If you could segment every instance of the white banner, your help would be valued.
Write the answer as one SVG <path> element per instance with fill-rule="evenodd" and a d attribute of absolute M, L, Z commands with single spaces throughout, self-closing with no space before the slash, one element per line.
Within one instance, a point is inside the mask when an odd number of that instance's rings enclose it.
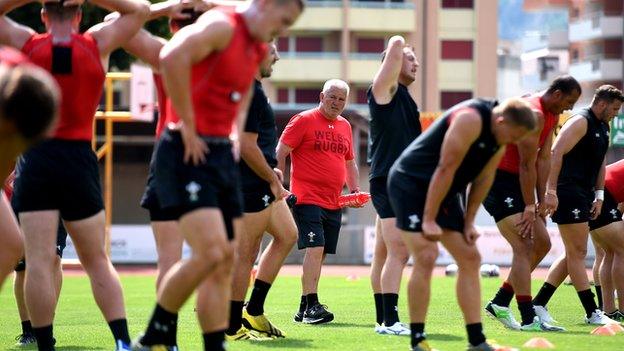
<path fill-rule="evenodd" d="M 133 63 L 130 68 L 132 76 L 130 84 L 130 110 L 133 120 L 148 122 L 152 122 L 154 118 L 155 103 L 154 98 L 155 91 L 154 88 L 153 73 L 150 67 Z"/>

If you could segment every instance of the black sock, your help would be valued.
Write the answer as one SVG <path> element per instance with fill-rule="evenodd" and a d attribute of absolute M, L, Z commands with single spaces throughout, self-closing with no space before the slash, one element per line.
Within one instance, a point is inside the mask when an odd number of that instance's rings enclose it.
<path fill-rule="evenodd" d="M 306 310 L 307 306 L 307 297 L 306 295 L 302 295 L 301 297 L 299 309 L 299 312 L 303 312 L 302 313 Z"/>
<path fill-rule="evenodd" d="M 225 351 L 225 331 L 219 331 L 217 332 L 207 333 L 203 334 L 204 346 L 204 351 Z"/>
<path fill-rule="evenodd" d="M 258 316 L 264 314 L 264 304 L 268 293 L 270 288 L 271 288 L 271 284 L 258 279 L 256 279 L 254 283 L 254 287 L 251 294 L 248 304 L 246 308 L 247 312 L 252 316 Z"/>
<path fill-rule="evenodd" d="M 482 323 L 476 323 L 472 324 L 467 324 L 466 327 L 469 343 L 473 346 L 477 346 L 482 343 L 486 341 L 485 335 L 483 334 L 483 330 Z"/>
<path fill-rule="evenodd" d="M 318 296 L 319 295 L 315 293 L 313 294 L 308 294 L 306 297 L 307 308 L 309 308 L 319 303 Z"/>
<path fill-rule="evenodd" d="M 417 346 L 420 342 L 426 339 L 426 335 L 424 332 L 424 323 L 410 323 L 411 337 L 411 347 L 413 348 Z"/>
<path fill-rule="evenodd" d="M 21 322 L 22 329 L 22 333 L 25 334 L 32 334 L 33 332 L 32 326 L 30 320 L 26 320 Z"/>
<path fill-rule="evenodd" d="M 383 322 L 383 305 L 382 294 L 380 293 L 375 293 L 374 296 L 376 315 L 376 323 L 380 326 Z"/>
<path fill-rule="evenodd" d="M 240 329 L 242 325 L 242 313 L 244 302 L 242 301 L 230 301 L 230 315 L 229 326 L 225 333 L 230 335 L 234 335 Z"/>
<path fill-rule="evenodd" d="M 601 289 L 601 285 L 595 285 L 596 294 L 598 302 L 598 308 L 601 310 L 603 310 L 602 290 Z"/>
<path fill-rule="evenodd" d="M 534 311 L 533 306 L 532 300 L 530 295 L 525 296 L 521 295 L 516 296 L 518 308 L 520 312 L 522 320 L 521 325 L 527 325 L 532 324 L 536 315 Z"/>
<path fill-rule="evenodd" d="M 538 293 L 533 300 L 533 304 L 537 306 L 546 306 L 549 301 L 553 295 L 557 288 L 553 285 L 547 282 L 545 282 L 540 289 Z"/>
<path fill-rule="evenodd" d="M 492 300 L 492 303 L 504 307 L 509 307 L 514 295 L 514 291 L 512 286 L 505 281 L 499 289 L 495 296 Z"/>
<path fill-rule="evenodd" d="M 127 345 L 130 345 L 131 341 L 128 330 L 127 321 L 124 317 L 123 319 L 119 319 L 111 321 L 108 324 L 111 331 L 114 337 L 115 341 L 120 340 Z"/>
<path fill-rule="evenodd" d="M 172 335 L 175 334 L 177 330 L 177 313 L 173 313 L 166 310 L 158 304 L 156 306 L 145 333 L 140 342 L 145 346 L 171 343 L 169 342 L 176 337 Z"/>
<path fill-rule="evenodd" d="M 592 314 L 597 308 L 593 293 L 590 288 L 586 290 L 577 292 L 587 316 L 589 318 Z"/>
<path fill-rule="evenodd" d="M 395 324 L 395 323 L 399 321 L 398 312 L 398 294 L 386 293 L 387 294 L 382 294 L 383 304 L 384 326 L 391 326 Z"/>
<path fill-rule="evenodd" d="M 52 325 L 48 325 L 48 326 L 36 328 L 33 328 L 33 333 L 37 341 L 38 351 L 54 351 L 53 327 Z"/>

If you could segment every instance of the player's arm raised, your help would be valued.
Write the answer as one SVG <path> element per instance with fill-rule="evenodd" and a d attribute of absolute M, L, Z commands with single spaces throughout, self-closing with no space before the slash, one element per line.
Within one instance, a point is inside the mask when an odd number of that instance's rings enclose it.
<path fill-rule="evenodd" d="M 587 130 L 587 120 L 582 116 L 575 116 L 566 122 L 555 140 L 551 152 L 551 161 L 550 172 L 548 180 L 546 193 L 544 197 L 544 203 L 546 214 L 551 215 L 555 212 L 558 206 L 557 189 L 558 179 L 561 169 L 563 158 L 581 139 Z"/>
<path fill-rule="evenodd" d="M 160 53 L 160 67 L 163 81 L 170 98 L 172 105 L 182 122 L 180 129 L 185 147 L 184 162 L 191 162 L 196 165 L 205 161 L 205 155 L 208 151 L 207 145 L 197 135 L 195 120 L 190 90 L 191 84 L 191 69 L 193 65 L 212 53 L 223 49 L 229 44 L 233 31 L 232 26 L 222 13 L 215 12 L 208 12 L 201 16 L 196 23 L 183 28 L 163 47 Z"/>
<path fill-rule="evenodd" d="M 392 99 L 398 88 L 398 78 L 401 71 L 403 60 L 403 49 L 405 45 L 405 41 L 403 37 L 398 35 L 390 38 L 383 62 L 382 63 L 380 68 L 373 79 L 372 92 L 376 102 L 381 105 L 389 103 Z"/>
<path fill-rule="evenodd" d="M 455 113 L 446 135 L 442 144 L 439 162 L 432 176 L 427 193 L 423 216 L 423 222 L 422 227 L 424 236 L 431 240 L 439 240 L 442 233 L 441 228 L 437 225 L 436 220 L 441 203 L 447 194 L 452 183 L 455 173 L 460 165 L 473 142 L 478 138 L 482 127 L 482 123 L 481 118 L 477 112 L 471 109 L 464 109 Z"/>
<path fill-rule="evenodd" d="M 0 44 L 10 46 L 19 49 L 21 49 L 29 38 L 37 32 L 28 27 L 17 23 L 9 18 L 6 14 L 17 8 L 32 2 L 32 0 L 0 0 Z"/>

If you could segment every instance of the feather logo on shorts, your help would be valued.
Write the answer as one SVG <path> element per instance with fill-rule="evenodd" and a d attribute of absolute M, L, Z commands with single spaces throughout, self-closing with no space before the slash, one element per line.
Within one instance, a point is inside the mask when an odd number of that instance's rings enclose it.
<path fill-rule="evenodd" d="M 420 223 L 420 219 L 419 219 L 418 215 L 414 214 L 408 217 L 408 218 L 410 222 L 409 227 L 411 229 L 415 229 L 417 224 Z"/>
<path fill-rule="evenodd" d="M 512 208 L 514 207 L 513 202 L 514 199 L 509 197 L 508 197 L 503 201 L 507 204 L 508 208 Z"/>
<path fill-rule="evenodd" d="M 189 194 L 189 201 L 194 202 L 198 201 L 199 197 L 198 198 L 198 193 L 201 189 L 201 186 L 197 183 L 193 181 L 190 181 L 185 188 L 186 190 Z"/>
<path fill-rule="evenodd" d="M 270 198 L 268 195 L 264 195 L 264 197 L 262 197 L 262 199 L 264 202 L 264 207 L 268 207 L 269 206 L 269 202 Z"/>
<path fill-rule="evenodd" d="M 613 218 L 613 219 L 617 219 L 617 212 L 619 212 L 615 209 L 613 209 L 609 212 L 612 214 Z"/>
<path fill-rule="evenodd" d="M 574 215 L 574 219 L 580 219 L 579 215 L 581 211 L 575 208 L 575 209 L 571 211 Z"/>
<path fill-rule="evenodd" d="M 315 233 L 312 232 L 308 233 L 309 241 L 309 242 L 313 243 L 314 242 L 314 238 L 316 235 Z"/>

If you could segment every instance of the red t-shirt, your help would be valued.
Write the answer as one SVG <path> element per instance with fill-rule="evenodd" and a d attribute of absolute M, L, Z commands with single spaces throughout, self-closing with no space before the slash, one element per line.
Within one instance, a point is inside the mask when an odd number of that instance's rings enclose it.
<path fill-rule="evenodd" d="M 168 113 L 170 102 L 165 90 L 161 75 L 154 73 L 153 76 L 154 81 L 157 92 L 158 108 L 159 115 L 155 132 L 156 138 L 159 138 L 169 122 L 178 123 L 177 116 L 173 117 Z"/>
<path fill-rule="evenodd" d="M 89 34 L 72 34 L 71 42 L 53 45 L 53 37 L 49 34 L 35 34 L 23 45 L 22 52 L 27 55 L 32 62 L 50 72 L 59 85 L 62 94 L 60 112 L 60 117 L 54 137 L 58 139 L 91 141 L 93 133 L 93 121 L 103 90 L 106 72 L 102 66 L 99 50 L 96 40 Z M 57 47 L 57 57 L 53 60 L 54 52 L 53 47 Z"/>
<path fill-rule="evenodd" d="M 618 203 L 624 202 L 624 159 L 606 166 L 605 183 L 605 187 Z"/>
<path fill-rule="evenodd" d="M 234 30 L 231 40 L 227 47 L 221 51 L 212 53 L 192 67 L 190 88 L 195 118 L 196 127 L 198 134 L 206 136 L 228 137 L 231 133 L 233 124 L 236 118 L 239 106 L 243 95 L 249 92 L 251 85 L 258 70 L 259 64 L 267 54 L 267 45 L 254 39 L 248 29 L 243 16 L 239 13 L 234 12 L 232 7 L 217 8 L 226 15 Z M 169 104 L 168 118 L 179 119 L 172 105 Z"/>
<path fill-rule="evenodd" d="M 549 134 L 551 134 L 558 121 L 559 116 L 547 111 L 543 106 L 540 94 L 535 94 L 523 99 L 534 109 L 542 112 L 544 120 L 544 126 L 539 137 L 539 148 L 543 147 L 545 141 Z M 500 169 L 511 173 L 518 174 L 519 172 L 519 165 L 520 161 L 518 149 L 516 143 L 507 145 L 505 153 L 498 167 Z"/>
<path fill-rule="evenodd" d="M 291 190 L 297 197 L 297 203 L 316 205 L 326 209 L 338 209 L 338 199 L 346 180 L 346 172 L 345 161 L 354 159 L 353 151 L 351 126 L 347 120 L 340 116 L 336 120 L 331 121 L 324 117 L 318 107 L 300 113 L 292 117 L 281 136 L 280 141 L 293 149 L 291 153 Z"/>

